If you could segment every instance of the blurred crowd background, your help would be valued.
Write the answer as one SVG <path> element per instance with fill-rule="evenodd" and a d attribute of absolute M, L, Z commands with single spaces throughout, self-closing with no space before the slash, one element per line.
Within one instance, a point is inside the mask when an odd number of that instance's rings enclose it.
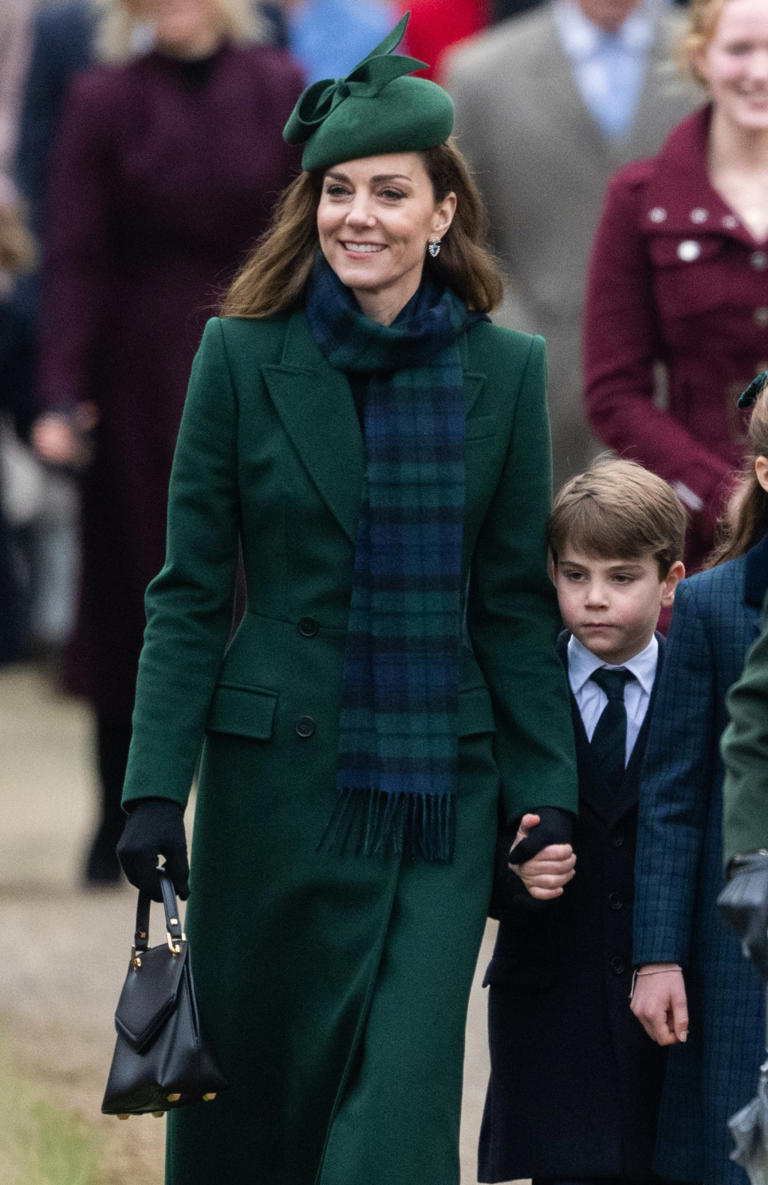
<path fill-rule="evenodd" d="M 581 331 L 588 260 L 609 178 L 623 163 L 658 152 L 667 134 L 702 98 L 673 64 L 686 6 L 668 0 L 288 0 L 5 0 L 0 9 L 0 663 L 42 663 L 57 688 L 90 704 L 100 798 L 81 876 L 89 886 L 120 883 L 113 849 L 121 827 L 119 799 L 129 735 L 134 673 L 143 626 L 142 591 L 163 560 L 165 490 L 189 367 L 205 319 L 269 217 L 275 200 L 299 164 L 279 133 L 304 83 L 347 74 L 408 8 L 412 13 L 404 50 L 424 60 L 456 99 L 458 141 L 472 163 L 489 208 L 491 238 L 510 280 L 501 322 L 547 337 L 556 480 L 583 467 L 601 446 L 590 430 L 582 393 Z"/>

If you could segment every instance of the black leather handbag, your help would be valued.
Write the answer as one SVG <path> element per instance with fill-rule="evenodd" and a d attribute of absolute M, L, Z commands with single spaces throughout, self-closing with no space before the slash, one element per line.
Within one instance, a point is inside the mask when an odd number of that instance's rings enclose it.
<path fill-rule="evenodd" d="M 227 1084 L 201 1031 L 192 975 L 190 950 L 182 928 L 171 877 L 161 869 L 160 877 L 168 940 L 162 945 L 149 948 L 149 919 L 151 899 L 140 891 L 137 908 L 136 931 L 130 964 L 115 1014 L 117 1040 L 101 1110 L 125 1119 L 133 1114 L 152 1113 L 160 1118 L 166 1111 L 199 1101 L 212 1101 Z"/>

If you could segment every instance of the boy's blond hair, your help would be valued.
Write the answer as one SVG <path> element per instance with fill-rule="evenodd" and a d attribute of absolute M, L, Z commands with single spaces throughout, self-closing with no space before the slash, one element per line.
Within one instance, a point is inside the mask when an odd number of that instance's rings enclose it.
<path fill-rule="evenodd" d="M 667 482 L 635 462 L 611 457 L 597 458 L 587 470 L 569 479 L 556 494 L 548 525 L 548 541 L 555 565 L 567 545 L 582 553 L 604 559 L 635 559 L 650 555 L 657 563 L 661 580 L 665 578 L 672 564 L 683 559 L 687 516 L 683 504 Z"/>

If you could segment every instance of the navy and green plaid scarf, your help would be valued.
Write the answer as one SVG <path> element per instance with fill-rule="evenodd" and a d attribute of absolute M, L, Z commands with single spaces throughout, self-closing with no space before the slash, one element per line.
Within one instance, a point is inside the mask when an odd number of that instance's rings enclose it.
<path fill-rule="evenodd" d="M 339 797 L 323 843 L 338 851 L 352 845 L 368 854 L 398 852 L 444 861 L 452 860 L 455 838 L 462 535 L 465 497 L 463 376 L 457 337 L 482 315 L 472 314 L 452 291 L 438 289 L 426 281 L 392 324 L 386 327 L 365 317 L 351 293 L 320 256 L 310 280 L 305 311 L 311 332 L 328 362 L 345 373 L 366 376 L 363 422 L 366 474 L 356 542 L 353 583 L 343 672 L 337 781 Z"/>

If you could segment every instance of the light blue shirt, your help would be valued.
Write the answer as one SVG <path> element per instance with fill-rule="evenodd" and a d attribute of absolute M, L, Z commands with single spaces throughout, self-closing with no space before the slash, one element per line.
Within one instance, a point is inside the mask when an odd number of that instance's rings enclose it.
<path fill-rule="evenodd" d="M 345 77 L 396 25 L 397 15 L 392 6 L 380 0 L 304 0 L 285 9 L 285 16 L 289 50 L 302 66 L 307 84 L 321 79 Z"/>
<path fill-rule="evenodd" d="M 602 666 L 609 670 L 620 668 L 604 662 L 572 635 L 568 643 L 568 679 L 580 713 L 587 737 L 591 741 L 596 725 L 608 700 L 607 695 L 591 678 L 592 673 Z M 625 686 L 624 701 L 627 714 L 627 739 L 625 755 L 625 767 L 628 762 L 648 708 L 655 678 L 658 661 L 658 639 L 654 636 L 645 648 L 620 666 L 635 675 Z"/>
<path fill-rule="evenodd" d="M 554 0 L 553 14 L 563 49 L 570 60 L 576 82 L 585 104 L 608 139 L 617 140 L 626 137 L 632 128 L 647 69 L 649 51 L 654 39 L 658 13 L 665 0 L 642 0 L 615 33 L 607 32 L 588 19 L 576 0 Z"/>

